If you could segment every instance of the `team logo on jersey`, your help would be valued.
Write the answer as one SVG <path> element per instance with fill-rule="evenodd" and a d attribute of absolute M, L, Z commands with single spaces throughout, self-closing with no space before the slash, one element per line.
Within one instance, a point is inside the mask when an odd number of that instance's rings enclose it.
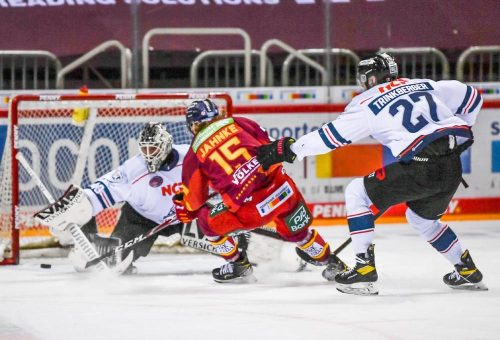
<path fill-rule="evenodd" d="M 149 184 L 150 186 L 155 188 L 161 186 L 163 183 L 163 178 L 160 176 L 154 176 L 150 179 Z"/>
<path fill-rule="evenodd" d="M 116 170 L 111 176 L 111 180 L 116 183 L 118 183 L 123 181 L 125 177 L 123 173 L 120 170 Z"/>

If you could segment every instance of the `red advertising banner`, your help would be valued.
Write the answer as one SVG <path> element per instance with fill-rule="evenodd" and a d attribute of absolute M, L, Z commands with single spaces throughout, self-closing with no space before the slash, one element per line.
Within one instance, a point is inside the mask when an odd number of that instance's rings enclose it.
<path fill-rule="evenodd" d="M 500 45 L 500 28 L 498 21 L 500 10 L 498 0 L 331 0 L 331 46 L 357 50 L 376 50 L 380 47 L 403 47 L 430 46 L 442 49 L 454 49 L 461 50 L 474 45 Z M 252 40 L 252 47 L 258 50 L 265 40 L 273 38 L 281 39 L 295 48 L 319 48 L 325 46 L 325 2 L 321 0 L 141 0 L 140 5 L 140 38 L 149 30 L 158 27 L 180 28 L 185 27 L 236 27 L 247 31 Z M 117 39 L 130 48 L 133 28 L 130 0 L 0 0 L 0 50 L 48 50 L 59 56 L 80 54 L 107 40 Z M 202 37 L 168 36 L 152 40 L 153 49 L 162 49 L 191 51 L 199 49 L 238 49 L 244 47 L 240 37 Z"/>

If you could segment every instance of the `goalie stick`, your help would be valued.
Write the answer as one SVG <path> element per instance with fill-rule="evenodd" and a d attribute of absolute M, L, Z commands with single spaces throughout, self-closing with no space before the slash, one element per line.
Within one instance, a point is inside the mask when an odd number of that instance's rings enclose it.
<path fill-rule="evenodd" d="M 86 269 L 93 266 L 97 264 L 103 260 L 108 257 L 114 256 L 117 252 L 134 247 L 140 242 L 157 234 L 172 224 L 179 223 L 176 216 L 174 207 L 172 207 L 171 211 L 170 211 L 166 220 L 155 227 L 144 233 L 140 234 L 119 246 L 108 252 L 102 255 L 97 257 L 86 263 L 85 268 Z M 251 231 L 251 232 L 279 240 L 284 241 L 272 228 L 262 227 L 259 228 Z M 218 194 L 214 192 L 210 195 L 205 204 L 211 208 L 215 205 L 210 201 L 215 198 Z M 212 251 L 206 250 L 204 250 L 210 252 Z"/>
<path fill-rule="evenodd" d="M 157 234 L 172 224 L 179 223 L 176 216 L 175 212 L 172 214 L 170 213 L 166 220 L 155 227 L 144 233 L 138 235 L 134 238 L 124 243 L 110 251 L 86 263 L 85 268 L 86 269 L 92 266 L 99 264 L 102 260 L 106 258 L 114 255 L 118 252 L 133 247 L 140 242 L 152 236 Z M 171 208 L 174 209 L 174 207 Z"/>
<path fill-rule="evenodd" d="M 73 238 L 75 243 L 83 252 L 89 261 L 99 256 L 99 255 L 88 239 L 85 236 L 77 224 L 68 224 L 67 229 Z M 19 150 L 16 155 L 16 159 L 20 162 L 30 176 L 35 180 L 36 184 L 46 198 L 51 204 L 55 202 L 55 199 L 42 182 L 41 180 L 28 163 L 26 159 Z M 107 266 L 103 263 L 100 263 L 100 265 L 96 267 L 99 271 L 108 270 Z"/>
<path fill-rule="evenodd" d="M 157 234 L 172 224 L 176 223 L 180 223 L 177 218 L 175 211 L 175 206 L 173 206 L 167 215 L 167 217 L 164 221 L 148 231 L 142 234 L 140 234 L 119 246 L 108 252 L 102 255 L 97 257 L 86 263 L 85 268 L 86 269 L 92 266 L 96 265 L 106 258 L 114 255 L 118 252 L 133 247 L 140 242 L 152 236 Z M 218 194 L 216 193 L 211 193 L 207 199 L 207 203 L 211 199 Z"/>

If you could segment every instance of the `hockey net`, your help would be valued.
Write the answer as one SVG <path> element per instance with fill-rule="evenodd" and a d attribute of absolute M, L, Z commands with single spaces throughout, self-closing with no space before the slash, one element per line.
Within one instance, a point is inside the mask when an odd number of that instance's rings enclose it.
<path fill-rule="evenodd" d="M 42 96 L 22 95 L 13 98 L 10 104 L 7 137 L 0 168 L 0 251 L 4 252 L 4 259 L 0 264 L 15 264 L 19 262 L 20 248 L 26 248 L 54 246 L 54 239 L 46 227 L 38 224 L 32 219 L 32 214 L 48 204 L 47 200 L 32 178 L 16 159 L 16 154 L 20 152 L 54 197 L 60 197 L 72 182 L 84 187 L 138 153 L 137 137 L 144 124 L 151 121 L 159 121 L 165 124 L 174 139 L 175 144 L 190 143 L 192 137 L 185 126 L 185 109 L 194 100 L 208 98 L 214 101 L 222 112 L 231 115 L 232 105 L 230 96 L 221 92 L 210 94 L 192 94 L 84 95 L 56 95 Z M 109 209 L 100 213 L 96 218 L 100 233 L 108 233 L 112 231 L 117 220 L 119 209 Z"/>

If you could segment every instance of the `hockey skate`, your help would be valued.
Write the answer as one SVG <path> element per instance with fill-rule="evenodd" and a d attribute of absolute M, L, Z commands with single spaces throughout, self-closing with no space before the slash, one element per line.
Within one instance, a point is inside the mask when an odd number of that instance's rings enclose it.
<path fill-rule="evenodd" d="M 298 269 L 304 269 L 300 267 L 303 266 L 304 268 L 307 264 L 311 264 L 315 266 L 328 266 L 323 272 L 323 276 L 329 281 L 333 281 L 335 275 L 343 271 L 347 270 L 347 266 L 339 257 L 332 253 L 328 257 L 327 261 L 318 261 L 312 257 L 304 251 L 298 247 L 296 247 L 296 252 L 301 261 L 301 265 Z M 325 275 L 325 272 L 328 271 L 332 278 L 328 279 Z"/>
<path fill-rule="evenodd" d="M 482 281 L 483 277 L 482 273 L 478 270 L 473 261 L 468 250 L 465 250 L 461 257 L 462 264 L 455 265 L 455 269 L 453 272 L 446 274 L 443 278 L 444 283 L 450 287 L 454 289 L 475 290 L 489 290 Z"/>
<path fill-rule="evenodd" d="M 300 259 L 304 261 L 309 264 L 316 266 L 324 266 L 329 263 L 330 251 L 330 246 L 321 236 L 315 229 L 309 230 L 305 240 L 297 244 L 296 252 Z"/>
<path fill-rule="evenodd" d="M 310 264 L 316 266 L 324 266 L 328 264 L 328 262 L 326 261 L 319 261 L 315 259 L 308 254 L 304 251 L 298 247 L 295 248 L 295 249 L 298 256 L 301 260 L 308 264 Z"/>
<path fill-rule="evenodd" d="M 356 254 L 356 265 L 351 269 L 338 274 L 334 278 L 336 283 L 338 283 L 337 290 L 344 293 L 359 295 L 378 295 L 378 289 L 376 285 L 378 278 L 375 265 L 374 246 L 372 243 L 368 248 L 366 253 Z"/>
<path fill-rule="evenodd" d="M 253 274 L 253 268 L 245 252 L 241 252 L 239 260 L 228 262 L 222 266 L 213 270 L 212 274 L 215 281 L 221 283 L 246 283 L 257 282 Z"/>

